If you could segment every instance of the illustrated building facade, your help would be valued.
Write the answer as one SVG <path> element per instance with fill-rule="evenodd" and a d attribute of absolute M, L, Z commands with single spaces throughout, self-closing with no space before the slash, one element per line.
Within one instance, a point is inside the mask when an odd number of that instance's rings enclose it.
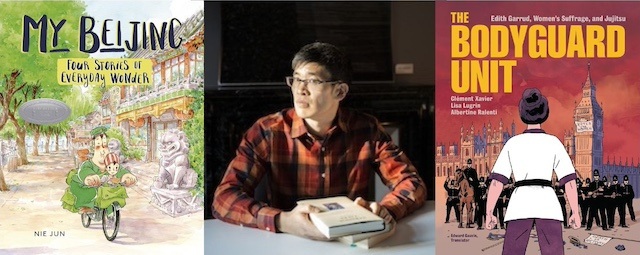
<path fill-rule="evenodd" d="M 190 95 L 194 89 L 203 88 L 204 80 L 204 11 L 199 11 L 184 22 L 176 29 L 174 41 L 182 40 L 181 47 L 174 49 L 169 47 L 153 50 L 149 47 L 133 52 L 128 58 L 138 58 L 151 59 L 153 64 L 153 84 L 149 86 L 121 86 L 113 91 L 119 91 L 119 95 L 112 95 L 103 97 L 102 106 L 104 114 L 115 114 L 115 125 L 120 126 L 126 135 L 136 141 L 133 146 L 144 149 L 146 161 L 153 161 L 158 159 L 159 151 L 159 141 L 165 132 L 173 128 L 181 129 L 184 122 L 193 117 L 193 111 L 189 108 L 194 98 Z M 105 117 L 103 121 L 108 122 L 110 118 Z M 167 46 L 169 38 L 167 37 L 165 42 Z"/>

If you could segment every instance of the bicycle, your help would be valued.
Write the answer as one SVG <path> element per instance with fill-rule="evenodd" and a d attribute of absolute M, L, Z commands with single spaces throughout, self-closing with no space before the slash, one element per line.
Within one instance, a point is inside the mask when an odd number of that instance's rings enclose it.
<path fill-rule="evenodd" d="M 107 181 L 98 187 L 98 191 L 96 201 L 94 208 L 94 212 L 81 214 L 81 218 L 82 224 L 85 228 L 89 228 L 91 221 L 99 222 L 102 221 L 103 232 L 107 240 L 112 241 L 116 238 L 119 229 L 120 221 L 120 211 L 126 204 L 125 198 L 128 198 L 125 188 L 121 183 L 117 183 L 117 186 L 113 187 L 107 186 Z"/>

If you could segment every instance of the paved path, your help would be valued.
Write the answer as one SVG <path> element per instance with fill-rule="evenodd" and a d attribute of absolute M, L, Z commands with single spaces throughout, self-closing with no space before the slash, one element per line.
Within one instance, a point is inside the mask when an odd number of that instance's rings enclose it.
<path fill-rule="evenodd" d="M 175 218 L 166 215 L 149 203 L 148 187 L 139 186 L 127 189 L 128 194 L 127 205 L 122 209 L 120 227 L 117 238 L 112 242 L 107 241 L 102 232 L 101 223 L 92 223 L 89 228 L 82 227 L 79 213 L 75 214 L 62 209 L 60 200 L 67 185 L 65 179 L 68 172 L 73 166 L 73 159 L 64 152 L 54 152 L 29 158 L 30 164 L 18 167 L 16 171 L 8 172 L 4 171 L 6 181 L 10 188 L 9 192 L 0 192 L 0 254 L 96 254 L 118 252 L 114 254 L 180 254 L 186 251 L 190 254 L 203 254 L 203 216 L 201 212 Z M 150 163 L 144 164 L 132 163 L 131 167 L 138 171 L 148 170 L 147 174 L 157 174 L 157 164 Z"/>
<path fill-rule="evenodd" d="M 505 235 L 505 230 L 478 230 L 475 228 L 458 228 L 458 222 L 456 222 L 454 210 L 451 210 L 450 223 L 445 224 L 446 210 L 446 205 L 442 201 L 446 200 L 446 193 L 442 187 L 446 177 L 436 177 L 436 254 L 501 254 L 502 249 L 502 245 L 497 243 L 501 241 L 487 240 L 489 233 Z M 588 233 L 631 239 L 640 240 L 640 221 L 636 222 L 632 222 L 627 212 L 627 223 L 631 228 L 624 228 L 616 227 L 612 230 L 608 231 L 604 231 L 600 228 L 594 225 L 591 231 L 587 231 L 583 228 L 575 230 L 573 229 L 563 229 L 563 238 L 565 242 L 565 255 L 606 254 L 640 254 L 640 242 L 635 242 L 613 239 L 603 246 L 589 245 L 587 249 L 580 249 L 572 245 L 569 240 L 569 236 L 574 236 L 582 241 L 590 235 Z M 538 239 L 531 237 L 529 240 L 526 255 L 540 255 Z M 634 206 L 636 217 L 640 217 L 640 199 L 634 199 Z M 618 245 L 624 245 L 626 249 L 625 252 L 620 252 L 614 248 Z M 493 245 L 497 245 L 487 249 L 483 253 L 482 249 Z M 531 233 L 533 236 L 537 234 L 534 228 Z M 615 224 L 619 223 L 618 217 L 615 217 Z"/>

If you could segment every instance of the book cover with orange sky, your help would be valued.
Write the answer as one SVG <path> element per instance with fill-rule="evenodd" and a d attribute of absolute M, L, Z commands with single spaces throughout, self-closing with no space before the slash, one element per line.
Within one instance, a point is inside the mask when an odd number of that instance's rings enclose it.
<path fill-rule="evenodd" d="M 622 181 L 624 175 L 628 175 L 630 184 L 639 187 L 640 175 L 640 52 L 634 46 L 640 39 L 640 16 L 634 10 L 640 7 L 640 3 L 612 2 L 437 2 L 436 7 L 436 180 L 436 251 L 445 253 L 464 252 L 498 254 L 502 252 L 503 229 L 488 230 L 479 226 L 476 218 L 477 202 L 472 203 L 473 221 L 459 227 L 453 208 L 448 213 L 447 206 L 453 195 L 446 190 L 449 180 L 454 179 L 456 169 L 467 169 L 467 160 L 471 159 L 479 177 L 488 178 L 504 144 L 512 137 L 522 133 L 528 127 L 520 120 L 519 103 L 525 89 L 536 88 L 548 99 L 549 117 L 541 126 L 544 131 L 557 137 L 563 144 L 571 158 L 578 177 L 582 180 L 593 177 L 593 169 L 600 169 L 600 176 L 608 177 L 610 183 L 614 174 Z M 605 232 L 598 228 L 588 232 L 583 229 L 563 229 L 565 254 L 600 254 L 613 251 L 618 244 L 625 245 L 627 250 L 640 249 L 637 243 L 620 239 L 640 236 L 640 226 L 630 220 L 628 210 L 626 215 L 629 228 L 616 227 L 613 231 Z M 590 233 L 613 238 L 602 246 L 588 244 L 588 250 L 572 245 L 570 235 L 584 244 Z M 534 229 L 526 254 L 540 254 L 538 238 Z M 459 220 L 468 223 L 466 206 Z M 615 224 L 620 220 L 616 211 Z M 637 194 L 634 204 L 639 202 Z"/>

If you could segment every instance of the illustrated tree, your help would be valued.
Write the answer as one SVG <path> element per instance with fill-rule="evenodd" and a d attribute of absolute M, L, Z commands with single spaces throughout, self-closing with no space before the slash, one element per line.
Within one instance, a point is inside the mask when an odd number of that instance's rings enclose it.
<path fill-rule="evenodd" d="M 94 111 L 97 106 L 97 99 L 95 93 L 88 93 L 91 91 L 97 89 L 92 87 L 86 88 L 81 87 L 77 86 L 74 86 L 69 93 L 63 96 L 63 100 L 71 109 L 71 114 L 68 119 L 69 121 L 57 124 L 60 129 L 58 133 L 56 133 L 56 149 L 58 145 L 59 134 L 66 134 L 67 132 L 73 125 L 82 123 L 86 115 Z"/>
<path fill-rule="evenodd" d="M 41 93 L 55 98 L 60 97 L 71 88 L 64 86 L 59 86 L 57 80 L 57 59 L 62 58 L 85 58 L 89 55 L 79 50 L 79 29 L 80 17 L 85 14 L 86 5 L 78 1 L 33 2 L 29 1 L 0 1 L 0 8 L 2 14 L 0 18 L 0 55 L 2 59 L 0 63 L 0 77 L 4 77 L 3 82 L 4 90 L 0 91 L 2 104 L 2 112 L 0 116 L 0 130 L 9 119 L 16 128 L 18 152 L 22 164 L 28 163 L 25 146 L 26 126 L 16 111 L 22 103 L 37 97 L 38 93 L 33 93 L 33 88 L 42 89 Z M 54 38 L 54 31 L 49 24 L 50 21 L 63 25 L 55 34 L 58 36 Z M 28 17 L 39 23 L 34 25 L 27 24 L 27 29 L 23 30 L 24 20 Z M 40 38 L 40 30 L 47 28 L 46 38 Z M 41 42 L 48 47 L 44 53 L 39 52 Z M 69 49 L 69 52 L 50 52 L 54 49 Z M 23 52 L 23 43 L 28 46 L 28 50 Z M 39 131 L 35 128 L 34 136 L 38 135 Z M 23 91 L 26 87 L 30 87 L 31 91 Z"/>
<path fill-rule="evenodd" d="M 9 111 L 8 113 L 9 105 L 14 95 L 23 89 L 26 85 L 26 83 L 22 84 L 17 84 L 17 79 L 21 73 L 18 71 L 14 71 L 7 75 L 5 74 L 3 79 L 0 82 L 0 109 L 1 107 L 0 116 L 0 131 L 4 131 L 2 134 L 3 138 L 16 137 L 15 130 L 12 129 L 8 132 L 5 131 L 4 128 L 9 118 Z M 0 191 L 8 191 L 9 189 L 6 183 L 2 167 L 0 165 Z"/>
<path fill-rule="evenodd" d="M 56 70 L 58 58 L 84 58 L 88 55 L 79 51 L 79 43 L 78 30 L 80 21 L 79 17 L 85 14 L 86 5 L 80 1 L 54 2 L 48 2 L 0 1 L 0 9 L 2 13 L 0 17 L 0 74 L 0 117 L 0 132 L 10 119 L 16 130 L 16 139 L 19 150 L 20 164 L 28 163 L 25 147 L 24 130 L 16 111 L 25 100 L 19 100 L 16 96 L 23 98 L 23 90 L 28 86 L 34 86 L 41 83 L 46 87 L 57 85 Z M 23 21 L 26 16 L 38 21 L 44 21 L 39 23 L 39 29 L 49 28 L 45 38 L 39 38 L 40 33 L 34 29 L 27 29 L 30 35 L 23 37 Z M 61 49 L 69 49 L 69 52 L 55 52 L 39 53 L 38 47 L 41 42 L 50 47 L 55 46 Z M 65 23 L 60 30 L 56 32 L 58 38 L 54 42 L 53 31 L 49 25 L 47 19 L 58 22 L 65 20 Z M 0 191 L 8 191 L 4 176 L 0 168 Z M 29 51 L 23 53 L 22 49 L 23 41 L 29 46 Z"/>
<path fill-rule="evenodd" d="M 0 139 L 1 139 L 9 141 L 13 141 L 17 138 L 15 130 L 12 125 L 8 125 L 0 131 Z M 6 183 L 4 178 L 3 167 L 4 166 L 0 165 L 0 191 L 8 191 L 9 189 L 7 184 Z M 0 154 L 4 154 L 9 152 L 12 148 L 1 145 L 0 148 Z M 2 162 L 5 163 L 6 165 L 6 162 Z"/>
<path fill-rule="evenodd" d="M 26 143 L 26 139 L 27 129 L 32 126 L 32 124 L 28 124 L 23 121 L 18 115 L 18 109 L 21 104 L 29 100 L 35 99 L 39 92 L 40 86 L 36 84 L 37 85 L 27 85 L 20 91 L 19 95 L 15 95 L 12 101 L 9 105 L 8 109 L 8 113 L 9 119 L 13 125 L 16 131 L 17 135 L 17 140 L 18 154 L 20 161 L 22 165 L 28 164 L 27 156 Z M 37 145 L 35 151 L 37 154 Z"/>
<path fill-rule="evenodd" d="M 59 141 L 60 135 L 64 135 L 69 129 L 69 122 L 62 122 L 64 123 L 60 123 L 53 126 L 51 126 L 51 136 L 55 136 L 55 151 L 58 152 L 59 150 Z"/>
<path fill-rule="evenodd" d="M 46 126 L 42 126 L 41 131 L 44 133 L 45 137 L 45 148 L 44 146 L 45 153 L 49 153 L 50 152 L 49 147 L 50 149 L 50 144 L 53 126 L 48 125 Z"/>
<path fill-rule="evenodd" d="M 32 156 L 39 156 L 39 149 L 38 145 L 40 142 L 41 135 L 44 134 L 46 141 L 45 149 L 45 153 L 49 153 L 49 148 L 50 140 L 55 128 L 64 127 L 69 125 L 64 125 L 71 119 L 67 119 L 67 121 L 53 125 L 38 125 L 29 123 L 25 123 L 22 121 L 18 121 L 19 124 L 26 126 L 28 134 L 30 134 L 33 138 L 33 151 Z M 53 85 L 47 86 L 41 85 L 37 87 L 37 91 L 32 91 L 31 95 L 32 99 L 39 98 L 48 98 L 60 100 L 68 104 L 72 104 L 74 102 L 66 101 L 67 95 L 73 91 L 73 88 L 69 86 L 63 86 Z"/>
<path fill-rule="evenodd" d="M 14 70 L 8 75 L 5 74 L 3 79 L 0 83 L 0 100 L 0 105 L 2 109 L 0 116 L 0 130 L 2 130 L 7 122 L 9 118 L 9 106 L 15 94 L 21 91 L 26 85 L 26 83 L 21 84 L 17 84 L 17 80 L 20 75 L 20 71 Z"/>
<path fill-rule="evenodd" d="M 190 162 L 191 167 L 198 175 L 197 185 L 195 191 L 196 194 L 203 194 L 204 190 L 203 186 L 204 180 L 204 105 L 204 91 L 201 89 L 192 92 L 192 96 L 194 100 L 190 107 L 194 113 L 193 117 L 185 122 L 183 129 L 189 141 L 189 153 L 188 157 Z"/>

